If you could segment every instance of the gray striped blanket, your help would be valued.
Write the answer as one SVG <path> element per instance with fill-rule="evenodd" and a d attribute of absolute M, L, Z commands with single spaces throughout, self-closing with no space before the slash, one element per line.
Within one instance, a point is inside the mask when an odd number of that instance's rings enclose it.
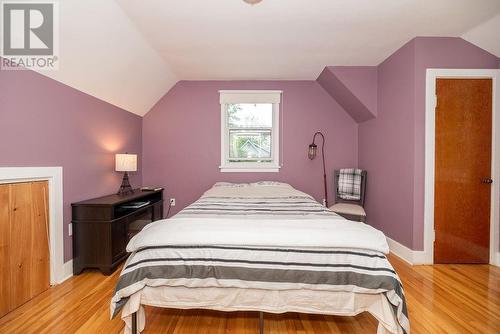
<path fill-rule="evenodd" d="M 287 242 L 279 240 L 295 240 L 294 233 L 307 239 L 306 231 L 297 227 L 310 224 L 312 238 L 321 240 L 319 232 L 334 235 L 336 230 L 342 237 L 342 226 L 352 226 L 354 232 L 359 234 L 358 228 L 365 228 L 360 223 L 348 222 L 322 206 L 307 195 L 295 192 L 294 196 L 241 196 L 212 196 L 208 194 L 186 208 L 172 219 L 155 223 L 140 233 L 138 240 L 132 240 L 128 247 L 132 253 L 125 265 L 116 286 L 111 307 L 113 318 L 132 295 L 145 287 L 169 286 L 176 287 L 207 287 L 276 290 L 304 289 L 326 291 L 337 291 L 367 294 L 384 294 L 391 306 L 394 315 L 404 332 L 409 333 L 408 315 L 401 281 L 383 253 L 366 247 L 338 247 L 319 241 L 317 245 L 305 243 L 298 246 L 296 241 Z M 275 220 L 290 227 L 281 228 L 281 235 L 265 228 Z M 211 224 L 206 222 L 223 216 L 220 227 L 226 235 L 225 239 L 209 231 L 220 228 L 215 219 Z M 192 227 L 192 233 L 183 235 L 182 226 Z M 272 243 L 264 236 L 273 232 L 276 242 Z M 259 230 L 263 232 L 261 236 L 262 243 L 257 242 Z M 329 225 L 333 226 L 332 232 L 324 229 Z M 267 225 L 257 225 L 264 220 Z M 252 232 L 256 235 L 255 240 L 251 237 Z M 233 230 L 229 224 L 236 224 Z M 268 216 L 274 217 L 272 222 Z"/>

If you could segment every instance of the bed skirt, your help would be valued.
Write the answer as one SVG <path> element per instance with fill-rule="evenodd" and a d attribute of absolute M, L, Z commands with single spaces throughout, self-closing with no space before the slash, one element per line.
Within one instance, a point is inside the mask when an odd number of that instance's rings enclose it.
<path fill-rule="evenodd" d="M 156 287 L 146 287 L 131 295 L 121 312 L 121 317 L 125 323 L 124 334 L 131 334 L 132 313 L 137 312 L 137 326 L 139 333 L 144 330 L 146 323 L 146 317 L 142 305 L 146 305 L 165 308 L 186 309 L 205 309 L 221 311 L 260 311 L 268 313 L 282 313 L 291 312 L 345 316 L 354 316 L 365 311 L 373 315 L 380 322 L 376 334 L 389 333 L 398 334 L 403 333 L 393 312 L 391 305 L 384 294 L 368 294 L 338 291 L 323 291 L 302 289 L 298 290 L 273 290 L 208 287 L 195 288 L 162 286 Z"/>

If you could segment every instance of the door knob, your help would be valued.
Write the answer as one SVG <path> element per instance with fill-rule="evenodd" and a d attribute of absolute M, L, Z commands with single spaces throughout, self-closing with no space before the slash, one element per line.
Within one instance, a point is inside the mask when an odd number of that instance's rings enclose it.
<path fill-rule="evenodd" d="M 489 184 L 493 183 L 493 180 L 490 178 L 483 178 L 481 182 L 485 184 Z"/>

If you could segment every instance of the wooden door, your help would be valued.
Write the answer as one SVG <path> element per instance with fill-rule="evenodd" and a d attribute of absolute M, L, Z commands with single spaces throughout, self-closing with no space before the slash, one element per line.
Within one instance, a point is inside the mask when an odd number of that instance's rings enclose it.
<path fill-rule="evenodd" d="M 437 104 L 436 109 L 435 177 L 435 230 L 434 263 L 489 263 L 490 216 L 492 131 L 492 79 L 438 79 L 436 85 Z"/>
<path fill-rule="evenodd" d="M 0 185 L 0 296 L 0 317 L 28 301 L 35 296 L 48 289 L 50 285 L 50 280 L 48 218 L 48 183 L 44 182 L 31 182 Z"/>
<path fill-rule="evenodd" d="M 31 299 L 46 290 L 50 287 L 50 267 L 49 236 L 48 213 L 48 185 L 46 181 L 44 182 L 34 182 L 31 184 L 32 222 L 31 254 L 31 266 L 32 278 L 30 282 L 31 292 Z"/>
<path fill-rule="evenodd" d="M 24 303 L 30 299 L 31 293 L 30 285 L 31 277 L 31 250 L 32 228 L 31 195 L 31 183 L 19 183 L 11 186 L 10 195 L 11 204 L 10 221 L 10 233 L 11 245 L 10 249 L 11 275 L 11 302 L 15 307 Z"/>

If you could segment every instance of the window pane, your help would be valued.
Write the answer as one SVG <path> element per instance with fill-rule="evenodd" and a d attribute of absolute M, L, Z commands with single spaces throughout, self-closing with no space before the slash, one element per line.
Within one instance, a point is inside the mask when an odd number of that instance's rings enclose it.
<path fill-rule="evenodd" d="M 237 104 L 227 104 L 228 120 L 228 126 L 234 128 L 255 128 L 272 127 L 273 105 L 272 103 L 259 103 L 255 104 L 247 103 L 241 103 Z"/>
<path fill-rule="evenodd" d="M 229 160 L 234 162 L 235 161 L 271 161 L 271 130 L 258 130 L 254 131 L 248 130 L 229 130 L 229 144 L 230 148 L 229 155 Z"/>

